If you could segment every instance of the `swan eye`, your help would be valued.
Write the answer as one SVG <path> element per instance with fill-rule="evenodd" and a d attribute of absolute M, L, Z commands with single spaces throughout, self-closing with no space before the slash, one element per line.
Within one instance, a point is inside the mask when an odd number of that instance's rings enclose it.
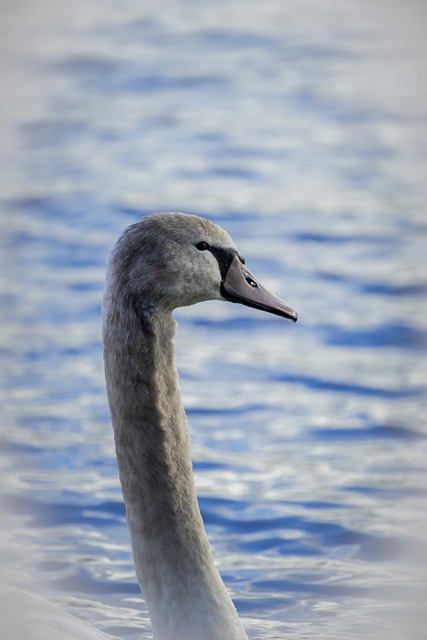
<path fill-rule="evenodd" d="M 203 241 L 201 241 L 196 244 L 196 248 L 201 251 L 209 250 L 210 246 L 207 242 Z"/>

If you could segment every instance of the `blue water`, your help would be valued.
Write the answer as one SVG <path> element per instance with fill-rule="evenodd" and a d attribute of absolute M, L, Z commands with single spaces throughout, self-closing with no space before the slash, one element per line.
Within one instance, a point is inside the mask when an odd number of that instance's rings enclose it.
<path fill-rule="evenodd" d="M 0 447 L 2 519 L 0 531 L 2 580 L 42 594 L 99 628 L 123 638 L 151 638 L 148 615 L 135 580 L 118 479 L 102 369 L 100 322 L 105 259 L 121 230 L 152 210 L 180 210 L 200 213 L 226 227 L 254 273 L 300 313 L 297 325 L 236 305 L 210 302 L 178 311 L 177 349 L 182 391 L 189 419 L 200 504 L 216 560 L 252 639 L 296 638 L 418 640 L 425 637 L 427 424 L 425 419 L 427 322 L 426 292 L 427 112 L 423 7 L 409 2 L 404 16 L 393 3 L 382 6 L 367 1 L 286 3 L 276 0 L 206 4 L 167 0 L 153 6 L 95 0 L 77 10 L 46 1 L 43 16 L 33 7 L 23 15 L 11 7 L 4 15 L 1 71 L 11 84 L 1 112 L 4 133 L 1 160 L 1 398 Z"/>

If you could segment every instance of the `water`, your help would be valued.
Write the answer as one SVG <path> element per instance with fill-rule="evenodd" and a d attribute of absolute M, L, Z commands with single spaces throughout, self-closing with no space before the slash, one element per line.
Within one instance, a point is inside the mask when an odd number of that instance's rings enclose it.
<path fill-rule="evenodd" d="M 189 418 L 200 503 L 216 559 L 252 639 L 425 638 L 425 502 L 427 449 L 425 413 L 426 291 L 426 181 L 425 9 L 416 3 L 395 3 L 282 1 L 202 4 L 165 1 L 152 6 L 109 0 L 72 8 L 48 0 L 21 13 L 11 4 L 4 9 L 2 30 L 2 76 L 8 84 L 2 104 L 1 198 L 2 234 L 1 428 L 2 510 L 1 536 L 3 580 L 42 594 L 103 630 L 124 638 L 151 637 L 147 611 L 136 586 L 118 481 L 102 371 L 100 331 L 100 306 L 105 258 L 123 228 L 151 210 L 197 211 L 226 227 L 246 257 L 249 268 L 300 312 L 298 325 L 236 305 L 208 303 L 179 311 L 178 357 L 182 391 Z"/>

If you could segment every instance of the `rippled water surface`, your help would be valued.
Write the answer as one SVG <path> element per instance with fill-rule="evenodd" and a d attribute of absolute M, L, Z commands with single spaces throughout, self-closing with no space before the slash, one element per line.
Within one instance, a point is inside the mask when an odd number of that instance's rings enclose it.
<path fill-rule="evenodd" d="M 0 111 L 4 133 L 1 153 L 1 400 L 0 447 L 2 514 L 0 534 L 3 581 L 40 593 L 99 628 L 123 638 L 151 637 L 148 615 L 135 580 L 117 473 L 102 370 L 100 329 L 104 263 L 120 230 L 154 209 L 198 212 L 226 227 L 245 256 L 250 269 L 300 313 L 297 325 L 238 305 L 206 303 L 179 311 L 178 356 L 182 392 L 190 423 L 194 463 L 201 508 L 217 562 L 251 638 L 397 639 L 418 640 L 425 637 L 426 379 L 425 361 L 427 340 L 426 270 L 427 138 L 425 8 L 416 2 L 396 3 L 292 1 L 192 3 L 169 0 L 157 4 L 107 1 L 71 6 L 40 0 L 19 13 L 16 5 L 7 2 L 2 29 L 2 76 L 9 84 Z"/>

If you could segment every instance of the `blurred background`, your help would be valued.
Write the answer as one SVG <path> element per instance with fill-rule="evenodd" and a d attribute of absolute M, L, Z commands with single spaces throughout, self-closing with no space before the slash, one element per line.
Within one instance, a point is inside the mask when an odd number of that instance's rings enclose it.
<path fill-rule="evenodd" d="M 290 638 L 420 640 L 425 637 L 426 493 L 427 199 L 427 9 L 424 1 L 317 0 L 237 0 L 233 2 L 94 0 L 66 4 L 63 0 L 2 0 L 0 6 L 0 239 L 1 366 L 0 466 L 1 472 L 0 581 L 40 593 L 104 631 L 126 638 L 151 638 L 147 612 L 135 580 L 117 473 L 103 378 L 100 331 L 104 262 L 120 231 L 152 210 L 175 210 L 200 213 L 227 228 L 254 273 L 300 313 L 297 325 L 236 305 L 208 303 L 179 311 L 178 358 L 182 391 L 189 419 L 200 504 L 216 559 L 252 639 Z"/>

